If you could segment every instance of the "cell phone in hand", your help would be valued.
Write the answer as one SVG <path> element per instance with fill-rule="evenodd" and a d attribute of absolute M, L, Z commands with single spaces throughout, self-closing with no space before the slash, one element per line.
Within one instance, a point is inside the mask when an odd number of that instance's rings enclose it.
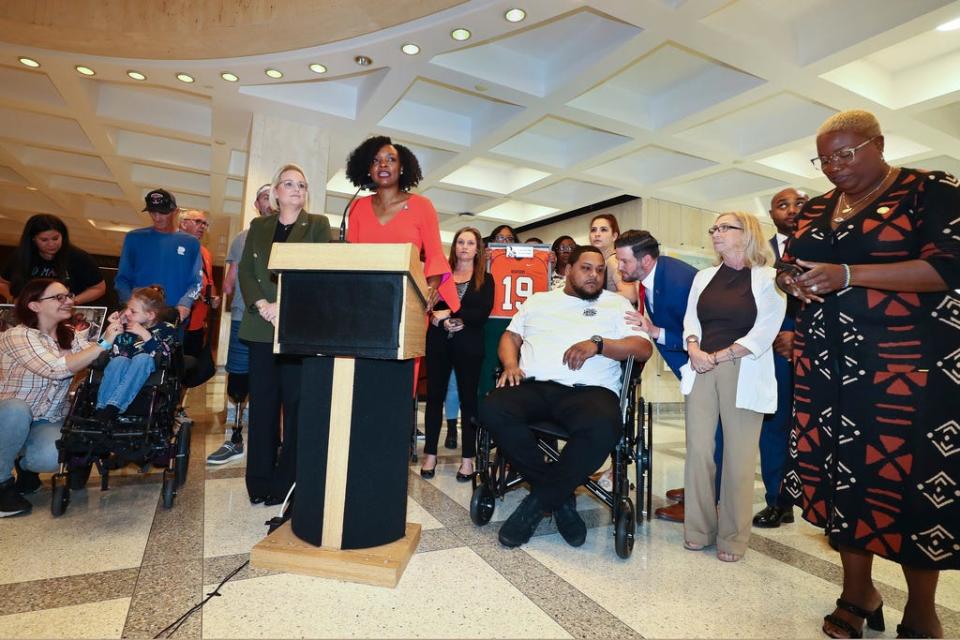
<path fill-rule="evenodd" d="M 782 259 L 778 259 L 775 263 L 774 267 L 778 272 L 783 271 L 793 278 L 797 278 L 805 272 L 805 269 L 799 265 L 791 262 L 784 262 Z"/>

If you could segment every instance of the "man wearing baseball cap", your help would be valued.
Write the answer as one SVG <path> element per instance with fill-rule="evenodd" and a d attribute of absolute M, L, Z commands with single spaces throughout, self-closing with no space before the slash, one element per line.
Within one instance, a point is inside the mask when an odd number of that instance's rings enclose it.
<path fill-rule="evenodd" d="M 200 244 L 197 238 L 177 230 L 176 219 L 178 208 L 174 196 L 164 189 L 155 189 L 146 194 L 144 211 L 148 213 L 152 222 L 152 226 L 131 231 L 125 237 L 114 285 L 121 303 L 128 300 L 134 288 L 155 284 L 163 286 L 168 305 L 176 307 L 182 320 L 188 316 L 191 308 L 200 291 L 202 275 Z"/>
<path fill-rule="evenodd" d="M 240 288 L 236 286 L 237 278 L 237 267 L 243 252 L 248 229 L 244 229 L 233 240 L 228 251 L 222 289 L 224 296 L 234 295 L 230 306 L 231 320 L 230 338 L 226 365 L 227 377 L 227 429 L 225 441 L 219 449 L 208 456 L 206 463 L 216 465 L 223 464 L 242 457 L 244 450 L 241 431 L 246 418 L 245 404 L 249 389 L 249 351 L 247 345 L 239 339 L 239 327 L 246 306 Z M 260 217 L 277 213 L 270 208 L 270 183 L 261 186 L 258 190 L 253 205 Z"/>

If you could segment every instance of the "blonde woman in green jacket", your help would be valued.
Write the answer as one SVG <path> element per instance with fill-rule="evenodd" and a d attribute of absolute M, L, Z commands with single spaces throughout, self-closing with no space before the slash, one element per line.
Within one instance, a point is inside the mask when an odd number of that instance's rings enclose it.
<path fill-rule="evenodd" d="M 276 276 L 267 269 L 273 243 L 330 242 L 330 227 L 326 217 L 307 213 L 308 199 L 308 183 L 302 169 L 294 164 L 285 164 L 275 175 L 271 183 L 270 202 L 277 215 L 252 220 L 238 269 L 238 281 L 247 307 L 243 314 L 239 337 L 249 343 L 250 355 L 249 423 L 246 485 L 251 503 L 280 504 L 295 479 L 297 427 L 301 367 L 299 358 L 273 355 L 274 324 L 278 313 Z M 277 453 L 281 439 L 281 414 L 284 425 L 281 450 Z"/>

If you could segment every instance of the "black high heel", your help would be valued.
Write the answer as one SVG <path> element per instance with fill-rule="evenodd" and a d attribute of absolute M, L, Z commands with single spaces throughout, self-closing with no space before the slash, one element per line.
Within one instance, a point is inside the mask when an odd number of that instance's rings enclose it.
<path fill-rule="evenodd" d="M 419 472 L 421 477 L 425 479 L 432 479 L 435 475 L 436 470 L 436 466 L 431 469 L 424 469 L 422 466 Z"/>
<path fill-rule="evenodd" d="M 883 605 L 882 601 L 874 611 L 870 612 L 854 604 L 842 599 L 836 599 L 836 607 L 865 620 L 867 626 L 873 630 L 880 631 L 885 631 L 885 624 L 882 611 Z M 862 638 L 862 626 L 858 630 L 846 620 L 832 613 L 824 616 L 824 621 L 847 633 L 850 638 Z M 821 629 L 829 637 L 836 637 L 830 635 L 825 629 Z"/>
<path fill-rule="evenodd" d="M 934 636 L 927 635 L 924 633 L 916 631 L 916 630 L 902 624 L 898 624 L 896 629 L 897 633 L 897 638 L 931 638 Z"/>

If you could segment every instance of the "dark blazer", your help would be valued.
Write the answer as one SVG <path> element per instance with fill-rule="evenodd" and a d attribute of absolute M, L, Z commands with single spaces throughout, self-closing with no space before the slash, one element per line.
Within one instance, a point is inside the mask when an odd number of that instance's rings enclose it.
<path fill-rule="evenodd" d="M 687 363 L 688 356 L 684 346 L 683 323 L 692 282 L 697 272 L 696 268 L 678 259 L 662 255 L 657 259 L 654 277 L 653 297 L 654 311 L 650 310 L 645 296 L 644 303 L 646 311 L 654 325 L 667 331 L 665 344 L 653 341 L 659 352 L 678 379 L 680 378 L 680 367 Z"/>
<path fill-rule="evenodd" d="M 785 293 L 787 301 L 787 307 L 781 331 L 794 331 L 796 320 L 802 306 L 802 301 L 792 295 Z M 777 260 L 781 259 L 779 248 L 776 235 L 769 239 L 773 254 Z"/>
<path fill-rule="evenodd" d="M 255 342 L 273 342 L 274 326 L 262 318 L 253 303 L 264 298 L 269 302 L 275 302 L 277 294 L 277 275 L 269 271 L 268 264 L 278 221 L 277 214 L 252 220 L 245 243 L 242 257 L 238 265 L 238 281 L 247 307 L 244 311 L 239 335 L 242 339 Z M 330 226 L 326 216 L 309 214 L 302 209 L 286 241 L 290 243 L 324 243 L 330 241 Z"/>

